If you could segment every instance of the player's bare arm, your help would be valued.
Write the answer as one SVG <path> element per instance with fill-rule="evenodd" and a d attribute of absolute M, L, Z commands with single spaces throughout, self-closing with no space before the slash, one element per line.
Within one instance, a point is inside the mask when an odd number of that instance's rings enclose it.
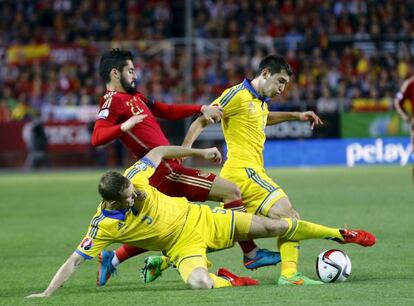
<path fill-rule="evenodd" d="M 126 132 L 130 130 L 136 125 L 144 120 L 147 116 L 146 114 L 141 114 L 143 115 L 135 115 L 131 117 L 127 120 L 121 124 L 120 129 L 124 132 Z"/>
<path fill-rule="evenodd" d="M 267 125 L 272 125 L 280 123 L 287 121 L 292 121 L 296 120 L 301 121 L 309 121 L 312 129 L 316 126 L 321 125 L 323 124 L 322 120 L 312 111 L 307 111 L 303 112 L 269 112 L 269 114 L 267 120 Z"/>
<path fill-rule="evenodd" d="M 183 141 L 182 146 L 186 147 L 191 148 L 194 142 L 202 132 L 205 128 L 207 126 L 213 122 L 209 121 L 204 115 L 199 117 L 191 124 L 191 125 Z"/>
<path fill-rule="evenodd" d="M 73 253 L 59 269 L 54 276 L 49 285 L 43 292 L 29 295 L 27 298 L 48 297 L 52 295 L 55 291 L 61 287 L 63 283 L 67 281 L 76 270 L 85 260 L 83 257 L 76 253 Z"/>
<path fill-rule="evenodd" d="M 220 163 L 222 159 L 221 154 L 217 148 L 199 149 L 195 149 L 178 146 L 160 146 L 151 150 L 145 157 L 149 158 L 153 162 L 155 166 L 159 165 L 162 159 L 178 158 L 189 157 L 201 157 L 207 160 L 212 161 L 216 163 Z"/>
<path fill-rule="evenodd" d="M 222 117 L 223 111 L 222 107 L 218 106 L 213 106 L 203 105 L 201 109 L 201 112 L 205 118 L 209 123 L 213 123 L 218 122 L 220 121 Z"/>

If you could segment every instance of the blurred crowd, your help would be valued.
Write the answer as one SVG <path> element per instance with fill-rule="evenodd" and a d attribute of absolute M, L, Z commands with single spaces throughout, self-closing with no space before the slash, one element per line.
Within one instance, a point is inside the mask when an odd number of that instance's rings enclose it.
<path fill-rule="evenodd" d="M 259 36 L 274 37 L 285 37 L 288 41 L 290 36 L 295 36 L 297 40 L 323 33 L 330 35 L 352 35 L 358 38 L 374 38 L 385 35 L 410 35 L 414 28 L 414 1 L 410 0 L 260 0 L 253 1 L 244 0 L 193 0 L 194 32 L 197 37 L 208 38 L 226 38 L 250 36 L 254 39 Z M 159 0 L 138 1 L 134 0 L 21 0 L 19 1 L 1 1 L 0 35 L 1 41 L 8 43 L 49 42 L 67 43 L 72 41 L 163 39 L 173 36 L 183 36 L 184 10 L 185 1 Z"/>
<path fill-rule="evenodd" d="M 135 64 L 139 80 L 139 89 L 149 96 L 170 103 L 209 103 L 227 87 L 240 82 L 245 77 L 254 77 L 260 59 L 267 54 L 276 52 L 285 55 L 292 67 L 295 75 L 284 96 L 272 101 L 272 109 L 294 109 L 313 108 L 321 112 L 331 112 L 356 109 L 386 110 L 391 108 L 391 102 L 402 81 L 412 73 L 413 49 L 410 39 L 414 33 L 414 1 L 384 0 L 373 1 L 351 0 L 280 0 L 194 0 L 193 5 L 193 38 L 226 41 L 225 52 L 207 52 L 194 48 L 191 73 L 192 89 L 190 93 L 185 77 L 189 62 L 182 42 L 173 43 L 173 53 L 162 48 L 157 52 L 147 52 L 137 47 L 132 48 L 136 56 Z M 141 41 L 153 46 L 176 37 L 185 36 L 185 1 L 153 0 L 145 1 L 71 0 L 0 1 L 0 39 L 2 50 L 0 73 L 0 122 L 28 118 L 36 109 L 41 112 L 43 118 L 53 119 L 53 109 L 60 106 L 66 109 L 95 106 L 104 88 L 97 71 L 100 54 L 122 41 Z M 64 46 L 77 46 L 85 50 L 76 61 L 63 61 L 53 58 L 11 62 L 6 56 L 10 46 L 49 44 Z M 385 41 L 394 43 L 390 49 Z M 359 45 L 360 40 L 371 44 Z"/>

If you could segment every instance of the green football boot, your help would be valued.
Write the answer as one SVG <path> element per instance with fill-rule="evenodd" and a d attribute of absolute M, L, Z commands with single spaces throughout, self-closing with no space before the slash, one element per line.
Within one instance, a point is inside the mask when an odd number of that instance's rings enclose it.
<path fill-rule="evenodd" d="M 164 256 L 148 256 L 144 261 L 144 267 L 141 269 L 140 274 L 141 272 L 141 277 L 145 283 L 149 283 L 152 282 L 162 275 L 162 272 L 166 269 L 171 266 L 170 262 L 168 257 Z"/>
<path fill-rule="evenodd" d="M 305 276 L 298 272 L 297 271 L 294 275 L 288 278 L 283 276 L 280 276 L 277 283 L 279 285 L 320 285 L 324 283 L 320 281 L 313 280 Z"/>

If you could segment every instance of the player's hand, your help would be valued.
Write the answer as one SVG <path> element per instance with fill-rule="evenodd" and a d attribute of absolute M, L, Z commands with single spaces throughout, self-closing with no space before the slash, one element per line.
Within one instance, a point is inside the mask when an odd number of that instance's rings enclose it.
<path fill-rule="evenodd" d="M 220 121 L 222 117 L 223 112 L 223 108 L 219 106 L 211 106 L 203 105 L 201 109 L 201 112 L 205 118 L 205 120 L 209 123 L 215 123 Z"/>
<path fill-rule="evenodd" d="M 26 296 L 26 298 L 42 298 L 49 297 L 49 295 L 44 292 L 40 293 L 37 293 Z"/>
<path fill-rule="evenodd" d="M 130 130 L 137 124 L 143 121 L 147 116 L 146 114 L 141 114 L 143 115 L 135 115 L 131 117 L 127 120 L 121 124 L 121 130 L 124 132 L 126 132 Z"/>
<path fill-rule="evenodd" d="M 307 111 L 305 112 L 301 112 L 299 115 L 299 120 L 302 121 L 309 121 L 311 125 L 311 129 L 312 129 L 316 126 L 321 125 L 323 125 L 323 123 L 321 119 L 312 111 Z"/>
<path fill-rule="evenodd" d="M 207 159 L 205 160 L 210 160 L 216 163 L 221 163 L 222 159 L 221 152 L 220 154 L 219 150 L 215 147 L 211 148 L 205 149 L 203 151 L 203 158 Z"/>

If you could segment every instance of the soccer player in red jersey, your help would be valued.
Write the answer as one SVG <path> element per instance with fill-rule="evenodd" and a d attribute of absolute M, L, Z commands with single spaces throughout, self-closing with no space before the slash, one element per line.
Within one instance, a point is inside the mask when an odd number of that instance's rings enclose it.
<path fill-rule="evenodd" d="M 403 120 L 407 122 L 411 125 L 411 141 L 413 153 L 414 153 L 414 75 L 403 82 L 399 92 L 397 94 L 394 101 L 395 108 L 398 113 Z M 403 103 L 408 100 L 410 104 L 410 113 L 404 108 Z M 414 165 L 413 167 L 412 175 L 414 183 Z"/>
<path fill-rule="evenodd" d="M 169 105 L 149 99 L 136 90 L 136 75 L 133 64 L 132 52 L 116 49 L 104 54 L 100 61 L 99 74 L 106 84 L 106 92 L 100 100 L 100 109 L 92 136 L 92 144 L 96 146 L 103 145 L 119 137 L 124 144 L 138 159 L 143 157 L 152 149 L 159 146 L 170 145 L 155 117 L 173 120 L 201 114 L 212 122 L 221 120 L 222 111 L 221 107 L 202 105 Z M 183 167 L 177 159 L 170 159 L 162 162 L 150 180 L 150 184 L 163 193 L 173 197 L 185 197 L 191 201 L 202 201 L 210 200 L 223 202 L 225 208 L 241 211 L 245 211 L 239 188 L 233 183 L 213 174 L 194 169 Z M 146 251 L 141 249 L 124 244 L 114 252 L 104 251 L 100 254 L 97 284 L 103 286 L 116 269 L 117 265 L 127 259 Z M 263 249 L 259 249 L 253 241 L 245 241 L 240 243 L 244 254 L 244 263 L 249 270 L 264 266 L 277 264 L 280 260 L 279 252 L 273 252 Z"/>

